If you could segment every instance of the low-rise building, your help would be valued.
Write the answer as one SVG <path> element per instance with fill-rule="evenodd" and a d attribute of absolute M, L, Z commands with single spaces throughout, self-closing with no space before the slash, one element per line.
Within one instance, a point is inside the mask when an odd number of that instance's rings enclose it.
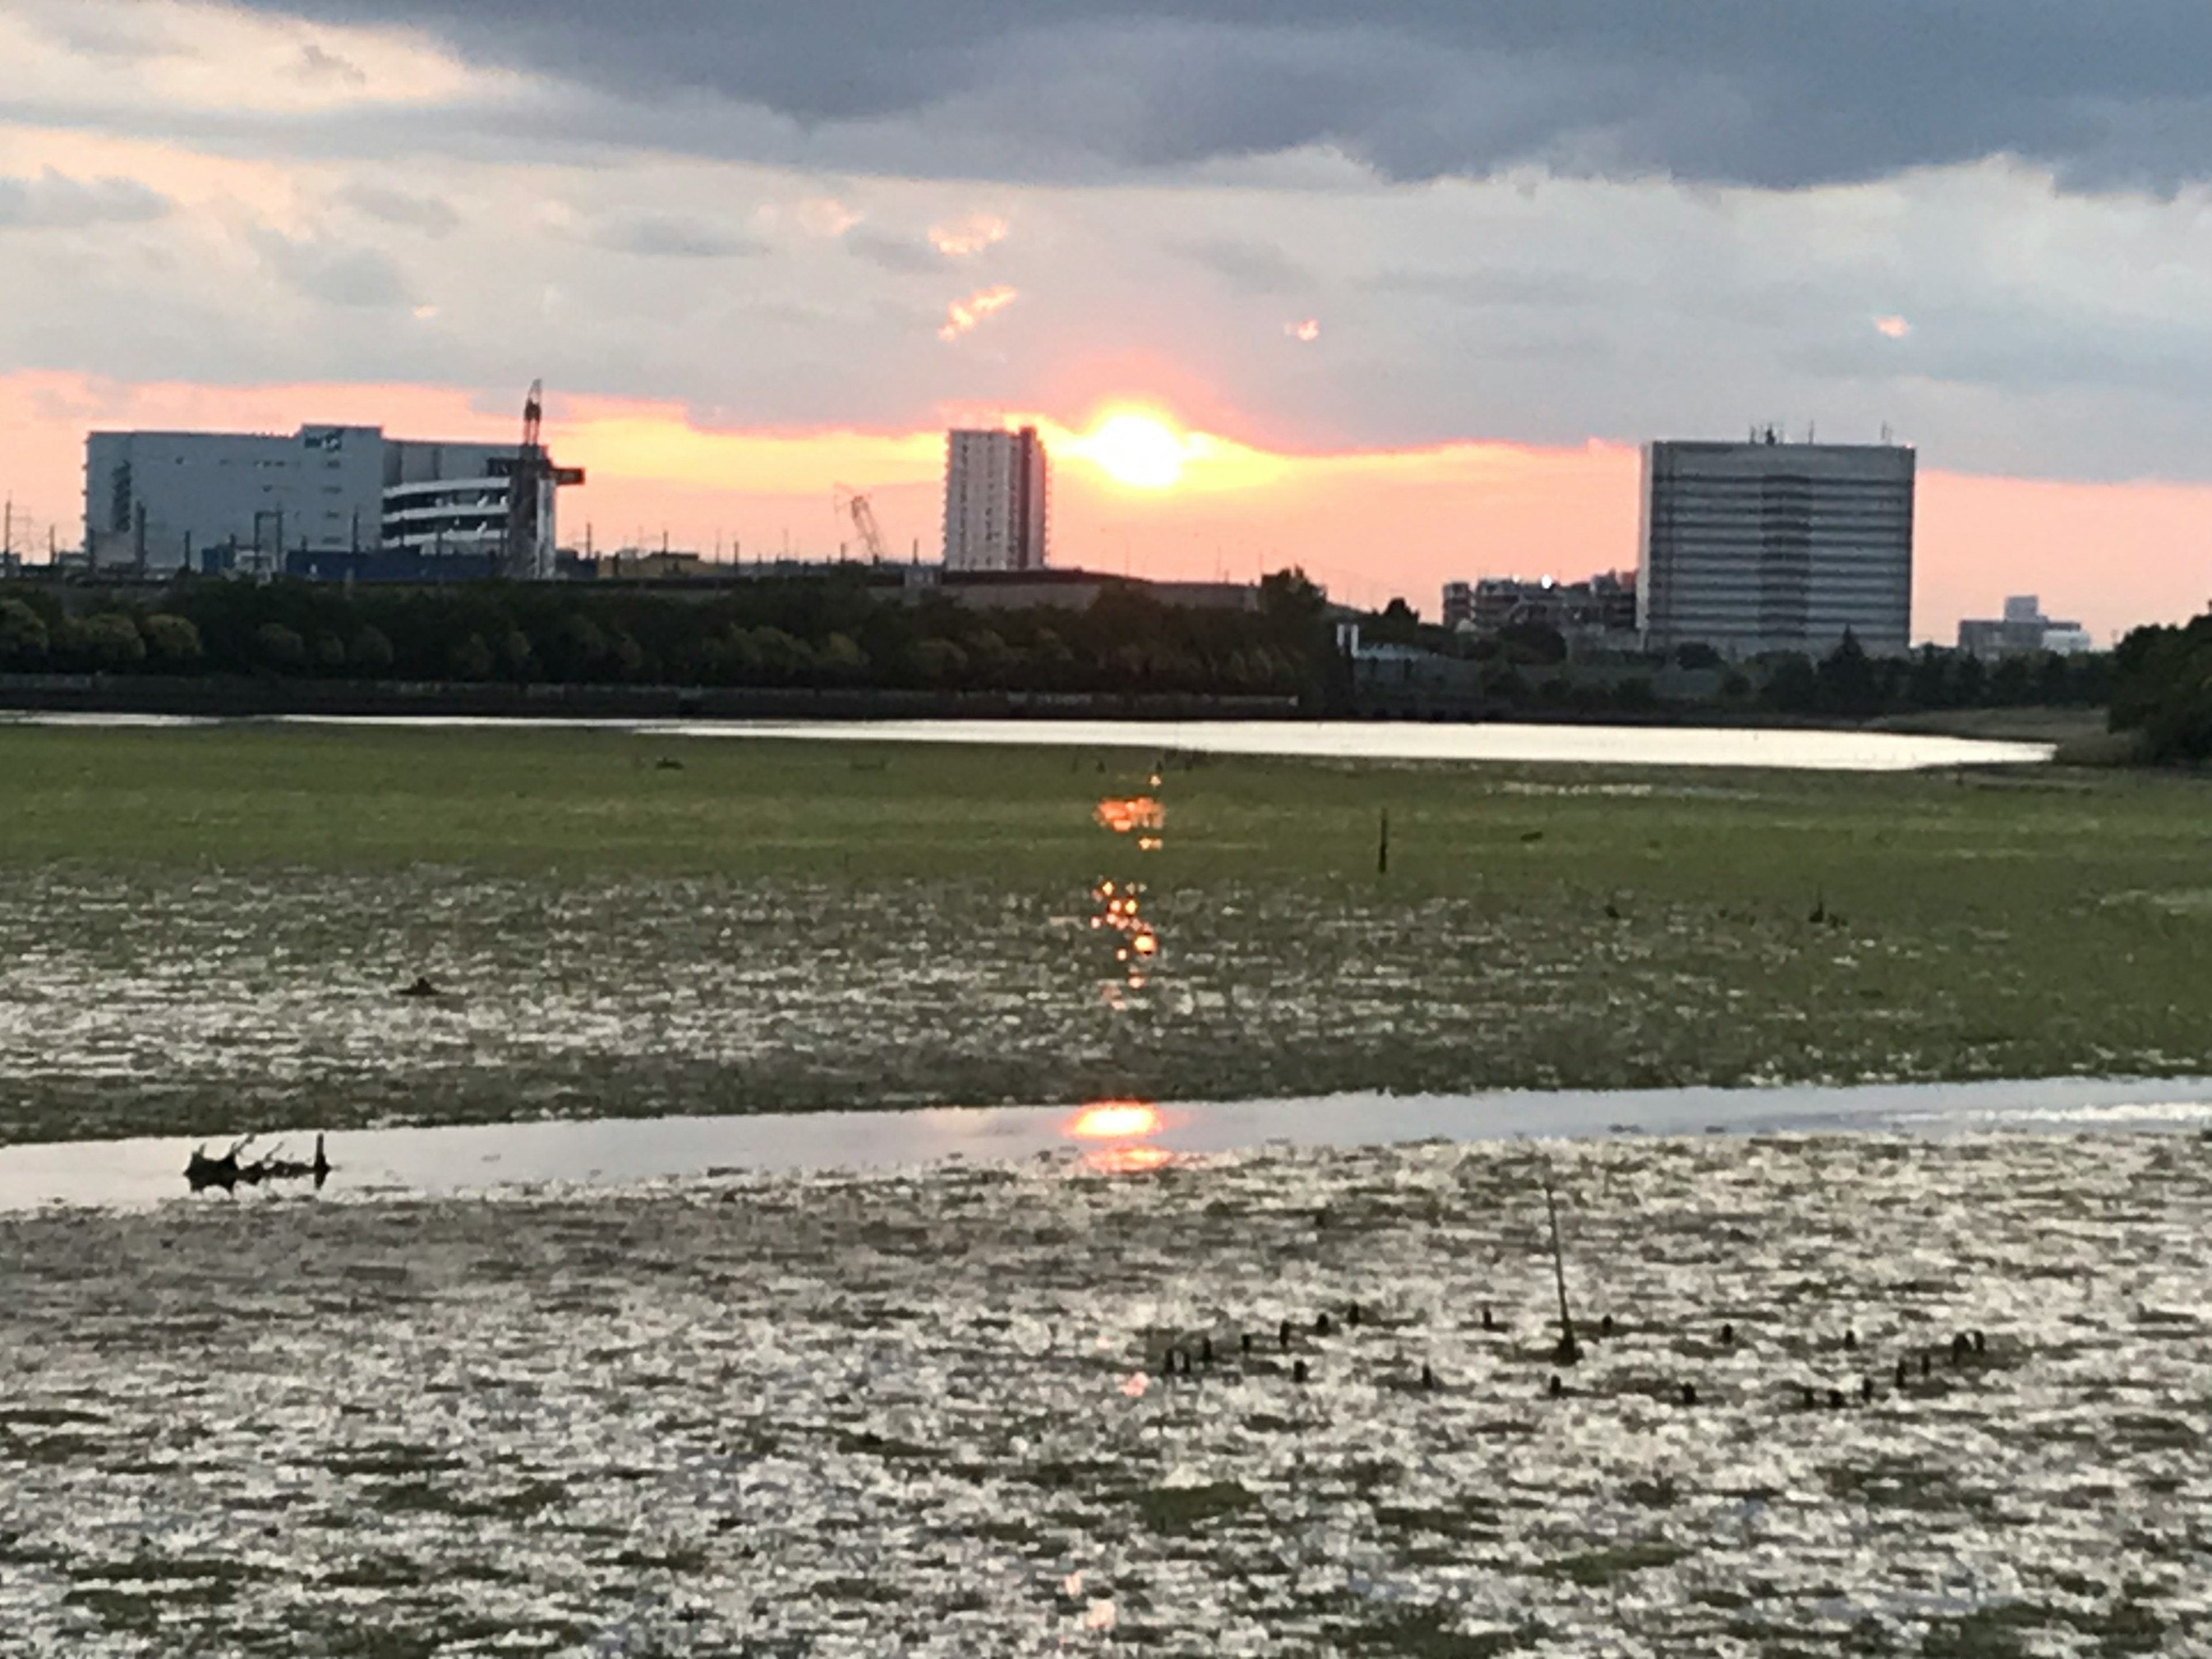
<path fill-rule="evenodd" d="M 516 446 L 390 439 L 376 427 L 306 426 L 292 435 L 188 432 L 93 432 L 86 439 L 85 550 L 94 569 L 270 574 L 341 568 L 358 573 L 386 550 L 461 574 L 490 575 L 502 568 Z M 556 484 L 581 476 L 548 465 L 538 469 L 534 543 L 513 574 L 555 574 Z"/>
<path fill-rule="evenodd" d="M 2088 631 L 2075 622 L 2054 620 L 2043 614 L 2038 595 L 2007 597 L 2000 619 L 1963 619 L 1958 626 L 1958 649 L 1988 661 L 2012 655 L 2030 655 L 2045 653 L 2069 656 L 2093 651 L 2095 644 Z"/>
<path fill-rule="evenodd" d="M 1545 625 L 1569 636 L 1633 635 L 1637 624 L 1636 580 L 1632 574 L 1602 573 L 1579 582 L 1559 583 L 1548 577 L 1533 580 L 1502 576 L 1447 584 L 1443 590 L 1443 623 L 1446 628 L 1487 635 L 1515 623 Z"/>

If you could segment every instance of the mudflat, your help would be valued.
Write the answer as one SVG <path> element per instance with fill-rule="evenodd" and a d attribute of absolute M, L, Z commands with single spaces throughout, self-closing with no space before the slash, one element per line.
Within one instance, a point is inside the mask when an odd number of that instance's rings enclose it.
<path fill-rule="evenodd" d="M 1407 1091 L 2181 1073 L 2212 1070 L 2212 1030 L 2197 1006 L 2212 961 L 2212 793 L 2195 780 L 2060 769 L 1869 775 L 1206 758 L 1144 750 L 721 741 L 599 731 L 365 729 L 246 725 L 148 730 L 0 729 L 0 1141 L 527 1118 Z M 1145 945 L 1107 909 L 1106 884 L 1139 889 Z"/>
<path fill-rule="evenodd" d="M 187 1198 L 135 1213 L 63 1210 L 0 1219 L 0 1646 L 31 1652 L 422 1655 L 438 1651 L 1010 1655 L 1131 1643 L 1165 1654 L 2199 1652 L 2212 1633 L 2203 1562 L 2209 1164 L 2195 1137 L 1733 1139 L 1498 1145 L 1232 1155 L 1139 1164 L 1065 1157 L 901 1173 L 696 1180 L 595 1195 L 521 1189 L 459 1201 Z M 1556 1364 L 1557 1306 L 1540 1179 L 1555 1182 L 1582 1360 Z"/>

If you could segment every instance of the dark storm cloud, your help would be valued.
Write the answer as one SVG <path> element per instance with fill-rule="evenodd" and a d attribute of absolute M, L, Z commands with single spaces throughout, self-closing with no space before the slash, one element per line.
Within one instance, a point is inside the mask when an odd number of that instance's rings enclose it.
<path fill-rule="evenodd" d="M 2199 0 L 813 0 L 806 5 L 721 0 L 246 0 L 259 9 L 334 22 L 409 24 L 445 39 L 472 58 L 580 82 L 631 103 L 699 93 L 784 116 L 845 164 L 904 172 L 936 153 L 1015 177 L 1054 169 L 1072 153 L 1110 167 L 1173 165 L 1332 143 L 1391 175 L 1415 179 L 1538 162 L 1566 171 L 1791 187 L 1863 179 L 2008 153 L 2050 164 L 2072 185 L 2171 188 L 2212 172 L 2212 9 Z M 732 129 L 670 119 L 659 139 L 677 148 Z"/>

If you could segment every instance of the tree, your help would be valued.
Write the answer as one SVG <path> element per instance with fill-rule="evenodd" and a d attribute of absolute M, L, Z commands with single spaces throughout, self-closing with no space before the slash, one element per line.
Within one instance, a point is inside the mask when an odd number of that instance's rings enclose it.
<path fill-rule="evenodd" d="M 1918 709 L 1936 709 L 1948 707 L 1954 690 L 1950 653 L 1931 645 L 1914 654 L 1904 696 L 1909 707 Z"/>
<path fill-rule="evenodd" d="M 522 629 L 511 627 L 504 631 L 500 647 L 500 665 L 504 676 L 520 684 L 528 683 L 533 677 L 537 664 L 530 636 Z"/>
<path fill-rule="evenodd" d="M 546 659 L 553 672 L 561 678 L 572 681 L 587 678 L 599 672 L 611 653 L 605 632 L 587 616 L 573 611 L 561 619 L 547 638 Z"/>
<path fill-rule="evenodd" d="M 1801 653 L 1783 653 L 1770 659 L 1762 697 L 1769 708 L 1784 713 L 1806 714 L 1813 711 L 1818 702 L 1820 690 L 1819 675 L 1811 661 Z"/>
<path fill-rule="evenodd" d="M 763 671 L 773 679 L 787 682 L 800 677 L 814 665 L 814 653 L 805 641 L 780 628 L 765 627 L 752 630 L 752 642 Z"/>
<path fill-rule="evenodd" d="M 1541 622 L 1526 621 L 1506 623 L 1498 630 L 1497 637 L 1510 658 L 1521 663 L 1540 665 L 1554 665 L 1564 662 L 1569 653 L 1566 641 L 1559 629 Z"/>
<path fill-rule="evenodd" d="M 325 672 L 336 672 L 344 670 L 348 659 L 347 647 L 343 640 L 335 633 L 323 632 L 319 634 L 315 641 L 314 653 L 318 667 Z"/>
<path fill-rule="evenodd" d="M 2030 701 L 2033 684 L 2033 670 L 2029 658 L 2018 654 L 2009 654 L 2000 659 L 1990 676 L 1987 696 L 1991 706 L 2016 707 Z"/>
<path fill-rule="evenodd" d="M 1380 642 L 1413 645 L 1419 643 L 1421 626 L 1419 617 L 1403 598 L 1393 597 L 1381 614 L 1369 619 L 1368 630 L 1373 638 Z"/>
<path fill-rule="evenodd" d="M 1049 626 L 1037 628 L 1032 638 L 1030 649 L 1030 659 L 1048 684 L 1063 684 L 1075 669 L 1077 660 L 1074 653 L 1059 633 Z"/>
<path fill-rule="evenodd" d="M 964 674 L 968 666 L 967 654 L 956 642 L 946 639 L 932 637 L 917 641 L 912 652 L 915 672 L 926 684 L 942 685 L 955 682 Z"/>
<path fill-rule="evenodd" d="M 139 628 L 149 653 L 155 661 L 167 667 L 182 667 L 198 662 L 204 655 L 203 641 L 197 626 L 185 617 L 157 611 L 140 618 Z"/>
<path fill-rule="evenodd" d="M 1817 706 L 1826 712 L 1863 717 L 1879 711 L 1880 689 L 1875 668 L 1854 632 L 1847 628 L 1839 644 L 1821 662 L 1817 672 Z"/>
<path fill-rule="evenodd" d="M 0 599 L 0 666 L 21 669 L 31 667 L 43 662 L 50 648 L 50 635 L 44 620 L 29 605 L 16 599 Z"/>
<path fill-rule="evenodd" d="M 984 683 L 995 686 L 1004 684 L 1012 674 L 1018 664 L 1018 655 L 996 630 L 988 627 L 978 629 L 969 637 L 964 647 L 973 668 Z"/>
<path fill-rule="evenodd" d="M 481 634 L 472 632 L 452 647 L 448 659 L 450 669 L 456 678 L 465 680 L 484 680 L 491 676 L 495 663 L 493 653 Z"/>
<path fill-rule="evenodd" d="M 305 641 L 296 630 L 280 623 L 270 622 L 262 624 L 256 629 L 254 636 L 257 655 L 260 662 L 281 673 L 295 672 L 306 665 L 307 653 Z"/>
<path fill-rule="evenodd" d="M 391 641 L 380 629 L 369 624 L 364 624 L 355 632 L 347 649 L 348 664 L 354 671 L 373 676 L 383 674 L 392 669 L 395 658 Z"/>
<path fill-rule="evenodd" d="M 108 612 L 72 621 L 66 625 L 65 639 L 70 652 L 97 672 L 115 672 L 135 667 L 144 660 L 147 649 L 136 622 L 127 615 Z"/>
<path fill-rule="evenodd" d="M 1719 652 L 1711 645 L 1701 641 L 1688 641 L 1678 647 L 1673 654 L 1677 665 L 1686 671 L 1715 669 L 1723 666 L 1723 659 Z"/>
<path fill-rule="evenodd" d="M 848 634 L 832 632 L 821 647 L 818 656 L 820 667 L 832 678 L 848 682 L 859 679 L 866 671 L 867 659 L 859 645 Z"/>

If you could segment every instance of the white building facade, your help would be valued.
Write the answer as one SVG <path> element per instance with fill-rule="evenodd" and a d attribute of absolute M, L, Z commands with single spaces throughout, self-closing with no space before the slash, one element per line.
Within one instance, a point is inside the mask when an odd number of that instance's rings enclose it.
<path fill-rule="evenodd" d="M 454 568 L 488 575 L 501 567 L 512 480 L 500 471 L 519 453 L 514 445 L 391 440 L 378 428 L 310 426 L 292 435 L 100 431 L 88 436 L 86 457 L 86 546 L 95 568 L 161 573 L 187 568 L 273 574 L 315 555 L 405 552 L 465 562 Z M 539 468 L 536 544 L 518 574 L 550 578 L 556 567 L 555 479 Z"/>
<path fill-rule="evenodd" d="M 376 547 L 380 532 L 386 441 L 378 428 L 305 427 L 291 437 L 207 433 L 94 432 L 87 437 L 86 548 L 95 568 L 166 571 L 200 568 L 203 556 L 222 550 L 234 568 L 276 574 L 291 550 L 331 551 Z"/>
<path fill-rule="evenodd" d="M 1034 427 L 1018 431 L 957 430 L 948 433 L 944 540 L 945 567 L 949 571 L 1031 571 L 1044 568 L 1048 558 L 1049 465 L 1042 441 Z"/>
<path fill-rule="evenodd" d="M 1694 641 L 1735 659 L 1779 650 L 1824 656 L 1850 634 L 1871 654 L 1903 654 L 1910 649 L 1916 455 L 1908 447 L 1786 444 L 1771 435 L 1751 442 L 1657 441 L 1645 447 L 1637 621 L 1647 648 L 1663 651 Z"/>

